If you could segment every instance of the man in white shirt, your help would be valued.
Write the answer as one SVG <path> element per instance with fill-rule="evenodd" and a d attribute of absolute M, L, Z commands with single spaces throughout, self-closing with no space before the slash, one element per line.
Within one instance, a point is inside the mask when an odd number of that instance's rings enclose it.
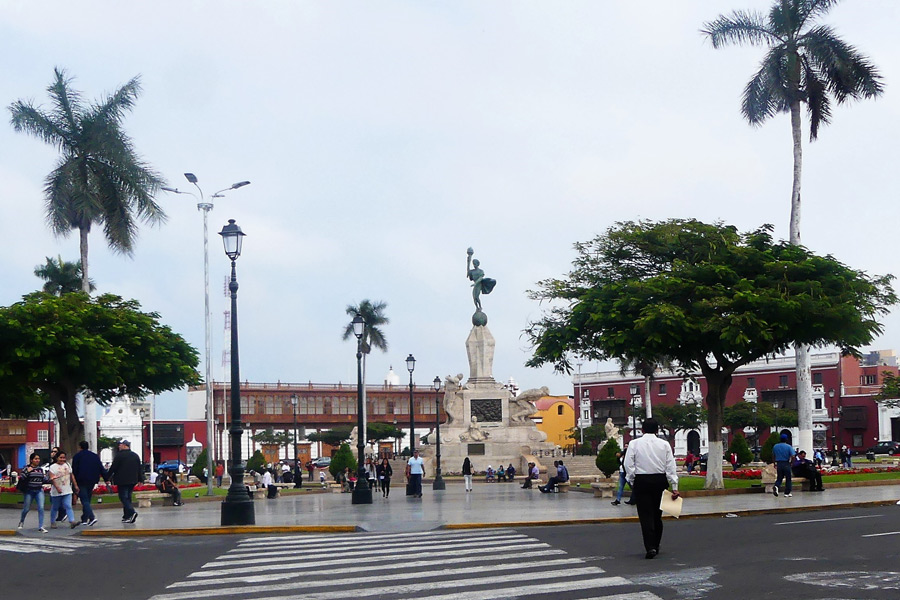
<path fill-rule="evenodd" d="M 422 497 L 422 479 L 425 473 L 424 466 L 424 461 L 419 455 L 419 451 L 415 449 L 412 457 L 408 460 L 407 471 L 407 475 L 410 485 L 408 495 L 420 498 Z"/>
<path fill-rule="evenodd" d="M 679 497 L 676 467 L 672 449 L 668 442 L 657 437 L 659 426 L 655 419 L 649 418 L 643 421 L 643 436 L 634 440 L 629 443 L 625 459 L 626 478 L 632 489 L 638 512 L 647 559 L 653 559 L 658 553 L 663 530 L 662 513 L 659 507 L 663 492 L 671 485 L 673 499 Z"/>

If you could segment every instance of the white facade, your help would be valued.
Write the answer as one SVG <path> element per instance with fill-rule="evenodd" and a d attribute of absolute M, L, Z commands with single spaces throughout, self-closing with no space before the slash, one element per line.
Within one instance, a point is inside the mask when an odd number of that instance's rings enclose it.
<path fill-rule="evenodd" d="M 125 396 L 113 401 L 109 406 L 104 408 L 104 413 L 100 418 L 100 436 L 130 441 L 132 450 L 141 455 L 143 446 L 143 424 L 140 406 L 136 406 L 129 397 Z M 102 462 L 111 462 L 113 455 L 112 449 L 106 448 L 99 453 Z"/>

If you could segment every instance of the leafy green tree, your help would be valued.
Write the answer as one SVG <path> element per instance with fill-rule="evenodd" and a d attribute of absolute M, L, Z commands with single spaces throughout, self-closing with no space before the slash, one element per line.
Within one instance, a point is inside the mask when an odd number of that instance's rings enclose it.
<path fill-rule="evenodd" d="M 261 450 L 256 450 L 249 460 L 247 461 L 245 469 L 248 472 L 252 471 L 260 474 L 266 468 L 266 460 Z"/>
<path fill-rule="evenodd" d="M 598 445 L 606 439 L 605 427 L 599 423 L 583 428 L 583 437 L 585 444 L 589 444 Z M 573 440 L 580 440 L 582 435 L 582 430 L 576 427 L 574 427 L 567 430 L 568 437 Z"/>
<path fill-rule="evenodd" d="M 104 436 L 99 436 L 97 444 L 98 444 L 98 451 L 108 448 L 113 449 L 117 447 L 119 439 L 115 438 L 112 438 Z"/>
<path fill-rule="evenodd" d="M 744 89 L 741 112 L 751 125 L 758 126 L 779 113 L 789 113 L 793 145 L 793 172 L 789 236 L 791 244 L 800 245 L 801 174 L 802 168 L 801 105 L 806 105 L 810 126 L 810 141 L 816 140 L 820 125 L 830 123 L 832 102 L 840 104 L 852 99 L 873 98 L 882 95 L 883 89 L 879 72 L 862 53 L 839 38 L 832 27 L 816 23 L 838 2 L 834 0 L 775 0 L 767 15 L 754 11 L 737 11 L 704 24 L 703 32 L 716 49 L 730 44 L 766 47 L 767 52 L 758 69 Z M 799 408 L 802 416 L 800 425 L 802 445 L 812 444 L 812 388 L 810 378 L 809 347 L 799 343 L 795 347 L 797 362 L 797 385 Z"/>
<path fill-rule="evenodd" d="M 542 281 L 531 297 L 551 302 L 550 308 L 526 330 L 535 348 L 527 366 L 553 365 L 557 371 L 571 372 L 571 355 L 600 361 L 630 356 L 668 356 L 685 372 L 700 372 L 706 380 L 710 456 L 722 456 L 723 406 L 736 369 L 764 356 L 781 353 L 795 342 L 819 346 L 834 345 L 854 351 L 860 345 L 868 343 L 883 329 L 877 319 L 897 301 L 888 277 L 872 277 L 843 265 L 831 256 L 819 257 L 805 248 L 771 240 L 770 225 L 744 234 L 729 226 L 678 219 L 660 222 L 620 222 L 590 242 L 575 244 L 578 255 L 567 278 Z M 705 485 L 711 489 L 723 488 L 720 464 L 712 460 Z"/>
<path fill-rule="evenodd" d="M 882 386 L 879 392 L 874 397 L 877 402 L 883 406 L 889 408 L 895 408 L 900 406 L 900 379 L 893 373 L 889 371 L 882 372 L 883 378 Z"/>
<path fill-rule="evenodd" d="M 203 470 L 207 467 L 208 457 L 208 453 L 205 447 L 198 456 L 191 468 L 190 474 L 199 479 L 202 483 L 206 483 L 208 477 L 204 475 Z"/>
<path fill-rule="evenodd" d="M 357 461 L 348 443 L 343 443 L 337 451 L 332 455 L 332 459 L 329 467 L 329 471 L 333 478 L 337 479 L 337 473 L 343 473 L 345 468 L 349 467 L 351 473 L 356 473 L 357 469 Z"/>
<path fill-rule="evenodd" d="M 599 470 L 604 473 L 605 477 L 610 477 L 613 473 L 618 471 L 619 465 L 619 460 L 616 456 L 616 452 L 622 452 L 615 439 L 609 439 L 600 449 L 595 460 L 596 465 Z"/>
<path fill-rule="evenodd" d="M 39 400 L 55 411 L 60 424 L 60 446 L 70 453 L 84 436 L 84 428 L 77 414 L 78 394 L 89 392 L 102 405 L 121 395 L 141 397 L 199 383 L 197 351 L 168 327 L 159 323 L 159 314 L 141 312 L 139 302 L 105 294 L 94 299 L 80 292 L 55 296 L 37 292 L 26 296 L 20 302 L 0 309 L 0 407 L 5 412 L 25 401 Z"/>
<path fill-rule="evenodd" d="M 307 439 L 313 442 L 321 442 L 330 446 L 337 447 L 350 438 L 352 429 L 346 426 L 342 426 L 327 430 L 308 434 Z"/>
<path fill-rule="evenodd" d="M 81 291 L 82 279 L 81 261 L 73 262 L 64 261 L 60 255 L 55 259 L 47 256 L 45 264 L 35 267 L 34 274 L 45 281 L 42 291 L 56 295 L 73 292 Z M 93 281 L 89 280 L 89 291 L 94 291 L 96 287 Z"/>
<path fill-rule="evenodd" d="M 383 314 L 387 307 L 387 303 L 382 301 L 373 302 L 365 298 L 357 305 L 347 305 L 346 314 L 354 318 L 358 313 L 366 323 L 360 342 L 360 350 L 362 354 L 362 379 L 363 383 L 362 396 L 363 406 L 367 406 L 366 389 L 365 385 L 366 377 L 366 358 L 374 347 L 385 353 L 389 346 L 381 326 L 388 324 L 390 320 Z M 342 335 L 342 340 L 356 339 L 351 319 L 347 324 Z M 363 412 L 363 426 L 368 435 L 367 412 Z"/>
<path fill-rule="evenodd" d="M 260 431 L 253 435 L 251 439 L 255 442 L 260 444 L 289 447 L 293 440 L 293 431 L 275 433 L 273 427 L 268 427 L 264 430 Z"/>
<path fill-rule="evenodd" d="M 122 121 L 125 114 L 132 110 L 141 90 L 139 77 L 135 77 L 101 101 L 86 105 L 64 70 L 56 68 L 54 72 L 54 80 L 47 89 L 52 105 L 48 113 L 30 101 L 18 100 L 10 105 L 11 123 L 16 131 L 28 133 L 57 148 L 61 155 L 56 167 L 47 177 L 45 183 L 46 218 L 52 231 L 58 235 L 67 236 L 73 228 L 79 230 L 82 291 L 90 292 L 90 280 L 88 276 L 88 235 L 93 225 L 102 225 L 107 242 L 114 251 L 131 254 L 136 236 L 138 219 L 154 225 L 165 221 L 165 214 L 152 198 L 164 181 L 135 153 L 132 141 L 123 130 Z"/>
<path fill-rule="evenodd" d="M 705 415 L 704 411 L 700 405 L 693 403 L 684 403 L 677 402 L 672 405 L 660 405 L 654 411 L 654 417 L 659 424 L 660 430 L 664 431 L 674 450 L 674 443 L 677 432 L 698 429 L 704 421 Z"/>
<path fill-rule="evenodd" d="M 367 439 L 371 442 L 377 443 L 383 440 L 390 439 L 401 439 L 407 436 L 405 432 L 391 424 L 383 423 L 369 423 L 367 427 Z"/>
<path fill-rule="evenodd" d="M 742 433 L 738 432 L 733 437 L 728 449 L 729 457 L 732 452 L 737 455 L 739 465 L 740 464 L 746 464 L 753 461 L 753 454 L 750 450 L 746 440 Z"/>

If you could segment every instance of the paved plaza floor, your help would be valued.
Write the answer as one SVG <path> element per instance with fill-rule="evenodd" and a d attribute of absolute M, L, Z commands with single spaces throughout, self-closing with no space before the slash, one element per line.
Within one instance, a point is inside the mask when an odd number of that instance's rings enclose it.
<path fill-rule="evenodd" d="M 562 494 L 542 494 L 536 489 L 524 490 L 517 484 L 477 484 L 472 492 L 466 493 L 462 483 L 448 482 L 446 491 L 434 492 L 427 485 L 422 499 L 406 497 L 404 485 L 397 486 L 386 500 L 376 491 L 371 505 L 352 505 L 350 494 L 332 493 L 314 493 L 282 496 L 276 499 L 260 499 L 255 501 L 256 526 L 355 526 L 365 531 L 384 532 L 403 532 L 433 530 L 447 525 L 469 525 L 473 526 L 582 521 L 636 517 L 635 508 L 627 505 L 611 506 L 609 498 L 595 498 L 589 493 L 575 491 Z M 778 497 L 763 493 L 692 497 L 684 499 L 683 514 L 688 517 L 707 516 L 743 515 L 750 511 L 784 511 L 882 503 L 896 503 L 900 498 L 900 485 L 828 489 L 824 493 L 796 492 L 792 498 Z M 216 527 L 220 525 L 221 502 L 189 502 L 182 507 L 156 506 L 139 510 L 139 518 L 135 524 L 121 524 L 121 508 L 106 508 L 95 511 L 100 522 L 90 530 L 175 530 L 193 527 Z M 0 530 L 15 529 L 19 516 L 19 510 L 0 510 Z M 26 535 L 35 533 L 38 521 L 32 511 L 27 518 Z"/>

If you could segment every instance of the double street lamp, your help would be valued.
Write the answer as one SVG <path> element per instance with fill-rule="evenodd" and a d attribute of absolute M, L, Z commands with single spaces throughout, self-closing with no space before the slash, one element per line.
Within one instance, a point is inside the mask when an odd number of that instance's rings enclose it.
<path fill-rule="evenodd" d="M 406 366 L 410 374 L 409 385 L 409 402 L 410 424 L 410 444 L 409 442 L 410 457 L 412 457 L 416 444 L 414 429 L 415 424 L 414 415 L 414 405 L 413 392 L 414 388 L 413 379 L 413 375 L 416 359 L 410 353 L 406 360 Z M 406 487 L 406 495 L 410 496 L 414 495 L 413 487 L 408 479 Z"/>
<path fill-rule="evenodd" d="M 299 468 L 297 454 L 297 442 L 298 438 L 297 433 L 297 415 L 296 410 L 298 402 L 298 398 L 296 394 L 292 394 L 290 398 L 293 414 L 293 438 L 292 442 L 293 450 L 293 461 L 294 483 L 294 488 L 302 486 L 302 474 Z"/>
<path fill-rule="evenodd" d="M 243 433 L 241 413 L 237 310 L 237 297 L 238 285 L 236 277 L 236 260 L 240 256 L 244 234 L 234 220 L 230 219 L 220 233 L 223 239 L 226 254 L 231 261 L 231 279 L 229 285 L 231 297 L 231 418 L 230 435 L 232 463 L 229 471 L 231 480 L 227 495 L 222 504 L 221 519 L 221 526 L 244 525 L 255 525 L 255 512 L 253 500 L 243 482 L 244 470 L 241 452 L 241 438 Z"/>
<path fill-rule="evenodd" d="M 214 457 L 213 453 L 215 433 L 212 378 L 209 286 L 208 219 L 208 215 L 214 204 L 206 201 L 202 190 L 198 184 L 198 178 L 192 173 L 184 173 L 185 178 L 196 187 L 201 197 L 196 207 L 203 212 L 204 268 L 204 283 L 205 311 L 204 315 L 205 333 L 205 380 L 206 402 L 207 440 L 207 464 L 211 467 Z M 211 198 L 221 198 L 225 192 L 243 187 L 250 184 L 250 181 L 241 181 L 214 193 Z M 176 188 L 162 187 L 161 189 L 170 193 L 190 195 L 196 197 L 194 193 L 181 191 Z M 211 475 L 207 481 L 207 495 L 213 495 L 213 479 Z M 209 469 L 210 476 L 214 470 Z"/>
<path fill-rule="evenodd" d="M 433 490 L 445 490 L 445 483 L 442 477 L 441 464 L 440 420 L 441 422 L 440 405 L 441 378 L 437 375 L 433 381 L 434 389 L 436 393 L 436 475 L 433 484 Z"/>
<path fill-rule="evenodd" d="M 358 312 L 352 321 L 353 332 L 357 340 L 357 354 L 356 352 L 358 377 L 357 388 L 357 432 L 358 468 L 357 480 L 352 492 L 352 504 L 373 504 L 372 491 L 368 484 L 364 465 L 365 457 L 365 435 L 362 368 L 362 339 L 365 331 L 366 323 L 362 316 Z"/>

